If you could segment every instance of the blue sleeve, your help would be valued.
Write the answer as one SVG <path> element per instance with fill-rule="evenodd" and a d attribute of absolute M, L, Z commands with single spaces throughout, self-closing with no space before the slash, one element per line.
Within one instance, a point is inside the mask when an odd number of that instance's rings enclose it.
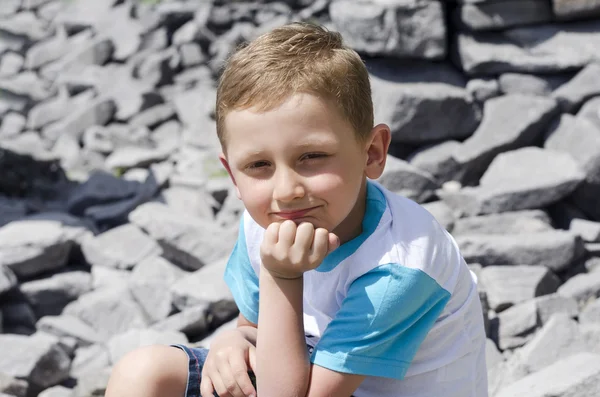
<path fill-rule="evenodd" d="M 244 230 L 243 214 L 242 216 L 239 228 L 238 238 L 227 264 L 224 276 L 224 280 L 230 289 L 236 303 L 242 315 L 251 322 L 255 324 L 258 324 L 259 290 L 258 277 L 251 264 L 248 252 Z"/>
<path fill-rule="evenodd" d="M 393 264 L 377 267 L 354 281 L 349 288 L 347 295 L 334 319 L 328 325 L 311 356 L 311 363 L 339 372 L 391 378 L 402 380 L 420 345 L 448 302 L 451 294 L 444 289 L 433 279 L 423 271 Z"/>

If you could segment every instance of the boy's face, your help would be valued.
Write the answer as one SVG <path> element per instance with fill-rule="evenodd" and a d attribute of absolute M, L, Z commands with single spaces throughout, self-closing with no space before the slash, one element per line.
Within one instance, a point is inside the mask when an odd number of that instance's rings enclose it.
<path fill-rule="evenodd" d="M 366 177 L 377 178 L 383 169 L 389 141 L 389 128 L 379 126 L 374 128 L 367 142 L 359 142 L 350 123 L 342 117 L 334 104 L 309 94 L 298 94 L 291 97 L 279 107 L 269 111 L 260 113 L 250 109 L 230 111 L 224 120 L 227 154 L 221 157 L 237 189 L 237 194 L 255 221 L 265 229 L 272 223 L 291 219 L 297 223 L 308 222 L 337 234 L 342 242 L 355 237 L 360 231 L 364 209 L 364 196 L 366 189 Z M 380 145 L 373 150 L 373 140 Z"/>

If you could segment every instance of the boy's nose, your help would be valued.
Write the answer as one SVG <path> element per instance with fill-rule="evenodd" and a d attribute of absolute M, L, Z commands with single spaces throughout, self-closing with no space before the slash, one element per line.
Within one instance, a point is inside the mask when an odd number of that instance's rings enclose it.
<path fill-rule="evenodd" d="M 293 201 L 295 199 L 303 197 L 305 193 L 305 190 L 300 176 L 292 170 L 282 170 L 277 173 L 277 177 L 274 179 L 273 196 L 274 200 L 285 202 Z"/>

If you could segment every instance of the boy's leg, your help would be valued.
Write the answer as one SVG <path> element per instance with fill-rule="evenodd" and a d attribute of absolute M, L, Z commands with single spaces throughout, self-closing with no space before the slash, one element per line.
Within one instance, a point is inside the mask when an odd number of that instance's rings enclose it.
<path fill-rule="evenodd" d="M 185 397 L 187 388 L 189 360 L 185 352 L 180 349 L 162 345 L 154 345 L 137 349 L 127 354 L 114 366 L 107 388 L 105 397 L 162 397 L 166 396 L 175 397 Z M 200 396 L 199 389 L 196 396 Z"/>

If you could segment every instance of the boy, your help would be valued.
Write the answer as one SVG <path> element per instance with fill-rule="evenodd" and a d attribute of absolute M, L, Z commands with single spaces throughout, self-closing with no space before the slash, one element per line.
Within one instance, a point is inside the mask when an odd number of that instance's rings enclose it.
<path fill-rule="evenodd" d="M 246 209 L 241 221 L 238 240 L 224 275 L 240 310 L 237 329 L 219 334 L 213 341 L 210 351 L 182 346 L 151 346 L 130 353 L 115 366 L 106 397 L 135 396 L 243 396 L 280 397 L 295 396 L 418 397 L 487 397 L 483 319 L 475 283 L 451 236 L 420 205 L 391 193 L 370 179 L 378 179 L 383 171 L 391 134 L 387 125 L 374 125 L 368 73 L 358 54 L 344 46 L 340 35 L 309 24 L 291 24 L 268 32 L 231 56 L 217 90 L 217 132 L 223 148 L 221 158 Z M 251 383 L 250 372 L 256 374 L 257 388 Z"/>

